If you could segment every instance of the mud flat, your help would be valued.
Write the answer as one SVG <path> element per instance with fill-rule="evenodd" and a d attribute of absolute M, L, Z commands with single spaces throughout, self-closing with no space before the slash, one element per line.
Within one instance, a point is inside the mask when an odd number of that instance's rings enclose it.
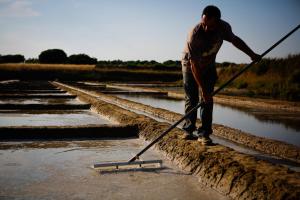
<path fill-rule="evenodd" d="M 27 110 L 69 110 L 67 109 L 72 110 L 76 109 L 80 110 L 84 109 L 88 109 L 90 108 L 90 104 L 0 104 L 0 109 L 3 110 L 14 110 L 18 109 Z"/>
<path fill-rule="evenodd" d="M 219 145 L 205 147 L 201 145 L 196 141 L 186 141 L 179 138 L 184 132 L 176 127 L 159 142 L 156 145 L 167 157 L 183 169 L 192 173 L 199 178 L 200 182 L 219 191 L 220 192 L 232 198 L 251 199 L 297 199 L 300 195 L 300 173 L 292 171 L 285 167 L 271 164 L 268 162 L 256 159 L 252 156 L 242 154 L 237 152 L 230 148 Z M 121 124 L 133 124 L 139 127 L 140 136 L 148 140 L 152 140 L 169 127 L 169 123 L 158 122 L 148 117 L 131 112 L 120 107 L 106 102 L 112 97 L 102 95 L 94 92 L 89 92 L 70 87 L 56 82 L 54 84 L 74 94 L 78 95 L 81 100 L 91 104 L 93 109 L 97 112 Z M 99 98 L 101 96 L 101 101 Z"/>
<path fill-rule="evenodd" d="M 1 101 L 3 99 L 9 99 L 18 98 L 16 99 L 25 98 L 29 99 L 36 98 L 62 98 L 64 99 L 69 98 L 73 99 L 77 97 L 74 95 L 58 94 L 50 94 L 52 95 L 46 94 L 1 94 L 0 97 Z"/>
<path fill-rule="evenodd" d="M 133 125 L 110 125 L 104 124 L 102 125 L 68 126 L 18 126 L 4 127 L 0 127 L 0 140 L 30 140 L 34 139 L 45 140 L 52 140 L 75 139 L 82 139 L 87 138 L 91 139 L 110 138 L 119 138 L 138 137 L 138 132 L 137 127 Z"/>
<path fill-rule="evenodd" d="M 23 94 L 30 94 L 34 93 L 51 94 L 56 94 L 65 93 L 67 92 L 56 89 L 38 90 L 39 89 L 33 90 L 28 89 L 24 90 L 10 89 L 0 89 L 0 93 L 3 94 L 16 94 L 14 93 Z"/>

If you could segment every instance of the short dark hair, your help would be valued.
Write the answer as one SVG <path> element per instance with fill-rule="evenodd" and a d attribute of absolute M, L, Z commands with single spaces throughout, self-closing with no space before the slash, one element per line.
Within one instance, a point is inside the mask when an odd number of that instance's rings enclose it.
<path fill-rule="evenodd" d="M 202 16 L 205 15 L 209 18 L 213 18 L 212 17 L 217 19 L 218 21 L 221 17 L 221 12 L 218 7 L 217 7 L 213 5 L 208 5 L 210 6 L 205 7 L 202 13 Z"/>

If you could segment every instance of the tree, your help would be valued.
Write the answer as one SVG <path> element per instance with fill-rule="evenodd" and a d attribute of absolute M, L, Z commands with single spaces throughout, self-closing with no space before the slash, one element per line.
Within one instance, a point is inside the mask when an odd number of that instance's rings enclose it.
<path fill-rule="evenodd" d="M 39 59 L 40 63 L 58 64 L 61 64 L 66 63 L 67 59 L 67 55 L 63 50 L 57 49 L 49 49 L 44 51 L 39 55 Z"/>
<path fill-rule="evenodd" d="M 17 55 L 0 55 L 0 63 L 23 63 L 25 60 L 24 56 L 19 54 L 15 54 Z"/>
<path fill-rule="evenodd" d="M 92 58 L 89 56 L 85 54 L 74 54 L 68 57 L 68 63 L 73 64 L 95 64 L 97 63 L 97 59 L 96 58 Z"/>
<path fill-rule="evenodd" d="M 181 62 L 179 61 L 168 60 L 162 63 L 162 64 L 167 67 L 180 67 L 181 66 Z"/>

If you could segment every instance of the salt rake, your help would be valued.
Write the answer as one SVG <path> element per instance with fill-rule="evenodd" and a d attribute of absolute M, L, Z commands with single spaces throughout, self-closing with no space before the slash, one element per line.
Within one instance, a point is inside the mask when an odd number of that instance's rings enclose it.
<path fill-rule="evenodd" d="M 138 160 L 140 156 L 167 134 L 178 125 L 188 116 L 192 113 L 196 111 L 197 109 L 203 105 L 203 103 L 199 103 L 187 113 L 180 119 L 172 125 L 160 135 L 150 143 L 143 149 L 127 162 L 115 162 L 98 164 L 94 164 L 93 168 L 98 169 L 105 169 L 113 167 L 114 168 L 118 170 L 121 166 L 137 166 L 142 167 L 143 164 L 158 164 L 162 167 L 162 160 L 156 160 L 140 161 Z M 215 95 L 223 89 L 239 76 L 245 71 L 253 65 L 258 62 L 267 54 L 273 49 L 297 30 L 300 28 L 300 23 L 299 25 L 283 37 L 277 42 L 262 54 L 260 56 L 260 60 L 255 60 L 246 66 L 236 74 L 230 79 L 213 92 L 212 95 L 213 96 Z"/>
<path fill-rule="evenodd" d="M 114 162 L 95 164 L 94 163 L 93 168 L 96 169 L 100 170 L 102 172 L 107 172 L 124 171 L 128 171 L 137 169 L 138 166 L 140 170 L 141 169 L 151 169 L 162 168 L 162 160 L 146 160 L 148 161 L 136 160 L 138 161 L 126 162 Z"/>

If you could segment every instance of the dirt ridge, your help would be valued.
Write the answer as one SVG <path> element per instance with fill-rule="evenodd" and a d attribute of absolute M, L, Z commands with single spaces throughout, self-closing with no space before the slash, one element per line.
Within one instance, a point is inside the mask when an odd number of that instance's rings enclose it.
<path fill-rule="evenodd" d="M 219 145 L 207 147 L 201 145 L 196 141 L 186 141 L 179 138 L 184 133 L 180 129 L 175 128 L 159 142 L 155 145 L 172 160 L 185 170 L 190 172 L 197 176 L 202 183 L 232 198 L 243 199 L 297 199 L 300 195 L 300 173 L 291 171 L 288 168 L 271 164 L 265 161 L 258 160 L 253 157 L 239 153 L 230 148 Z M 164 130 L 169 127 L 169 124 L 156 121 L 150 118 L 124 109 L 120 107 L 95 98 L 95 96 L 79 90 L 73 89 L 64 84 L 54 83 L 54 84 L 67 90 L 72 93 L 77 94 L 81 100 L 92 104 L 93 108 L 100 114 L 108 117 L 112 120 L 122 124 L 134 124 L 138 126 L 140 131 L 140 135 L 147 140 L 152 140 L 158 136 Z"/>
<path fill-rule="evenodd" d="M 244 132 L 240 130 L 229 127 L 222 125 L 217 124 L 213 124 L 213 134 L 219 137 L 227 139 L 236 143 L 241 144 L 249 148 L 254 149 L 261 152 L 272 155 L 289 160 L 293 162 L 300 163 L 300 148 L 294 145 L 290 144 L 284 142 L 266 138 L 257 136 Z M 87 91 L 90 93 L 105 101 L 122 105 L 132 109 L 138 110 L 160 118 L 165 119 L 169 121 L 174 122 L 178 121 L 183 115 L 164 109 L 147 106 L 141 103 L 135 102 L 128 100 L 94 91 Z M 198 118 L 197 123 L 198 126 L 201 126 L 201 122 Z"/>

